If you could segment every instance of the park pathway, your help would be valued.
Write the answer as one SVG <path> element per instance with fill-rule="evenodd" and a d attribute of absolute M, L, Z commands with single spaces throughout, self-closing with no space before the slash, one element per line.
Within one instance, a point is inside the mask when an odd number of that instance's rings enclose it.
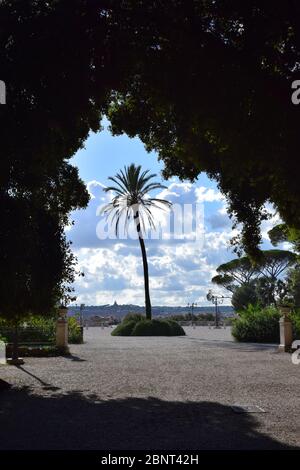
<path fill-rule="evenodd" d="M 71 346 L 71 357 L 43 358 L 28 358 L 22 367 L 0 366 L 0 378 L 11 384 L 11 388 L 0 391 L 0 449 L 139 449 L 190 450 L 213 449 L 254 449 L 300 448 L 300 365 L 293 365 L 289 354 L 279 354 L 274 346 L 233 343 L 230 337 L 217 338 L 202 336 L 199 330 L 187 329 L 187 337 L 167 338 L 127 338 L 110 336 L 110 329 L 90 328 L 85 333 L 86 344 Z M 237 414 L 230 407 L 235 404 L 256 405 L 264 409 L 265 413 Z"/>

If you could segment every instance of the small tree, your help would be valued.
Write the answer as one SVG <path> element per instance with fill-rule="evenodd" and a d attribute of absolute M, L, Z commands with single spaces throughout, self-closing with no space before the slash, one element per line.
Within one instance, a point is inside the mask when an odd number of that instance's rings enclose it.
<path fill-rule="evenodd" d="M 76 260 L 66 239 L 64 227 L 68 220 L 68 213 L 78 207 L 85 207 L 88 201 L 88 194 L 84 185 L 78 177 L 77 170 L 67 164 L 63 164 L 50 175 L 45 176 L 35 169 L 37 175 L 40 175 L 40 185 L 33 189 L 29 187 L 23 189 L 19 186 L 6 191 L 0 196 L 3 209 L 0 230 L 0 238 L 2 242 L 0 246 L 0 316 L 6 319 L 15 328 L 14 359 L 18 354 L 18 326 L 23 319 L 32 314 L 48 315 L 54 312 L 55 307 L 62 298 L 71 294 L 72 289 L 69 284 L 74 281 Z"/>
<path fill-rule="evenodd" d="M 61 298 L 70 295 L 71 291 L 70 283 L 74 280 L 74 268 L 76 260 L 65 237 L 64 230 L 50 214 L 39 212 L 39 216 L 32 214 L 31 220 L 32 224 L 24 224 L 28 217 L 23 204 L 23 211 L 16 220 L 22 225 L 16 228 L 15 249 L 8 253 L 8 261 L 5 267 L 5 274 L 2 279 L 0 303 L 0 316 L 5 319 L 14 329 L 13 354 L 13 359 L 18 359 L 18 328 L 21 322 L 31 315 L 38 315 L 49 316 L 54 314 Z"/>
<path fill-rule="evenodd" d="M 233 294 L 232 303 L 236 310 L 241 310 L 251 304 L 259 304 L 263 306 L 274 304 L 287 294 L 287 283 L 280 279 L 285 271 L 295 265 L 297 258 L 295 254 L 289 251 L 283 250 L 266 250 L 261 252 L 260 260 L 254 265 L 251 262 L 250 258 L 246 257 L 237 258 L 221 265 L 217 269 L 218 274 L 212 278 L 212 282 L 227 289 Z"/>
<path fill-rule="evenodd" d="M 149 174 L 149 170 L 141 172 L 141 166 L 136 166 L 132 164 L 126 167 L 114 176 L 108 178 L 117 186 L 110 186 L 105 189 L 106 193 L 112 191 L 115 195 L 110 203 L 103 208 L 101 212 L 112 215 L 111 222 L 115 224 L 115 232 L 117 236 L 120 222 L 124 216 L 125 230 L 128 226 L 130 219 L 134 221 L 141 249 L 143 263 L 144 279 L 145 297 L 146 317 L 151 320 L 151 305 L 149 287 L 149 277 L 147 257 L 143 234 L 146 219 L 151 227 L 155 227 L 153 216 L 151 212 L 153 208 L 162 208 L 162 206 L 170 207 L 171 203 L 162 199 L 148 197 L 149 192 L 156 189 L 162 189 L 166 187 L 159 183 L 151 181 L 155 174 Z"/>

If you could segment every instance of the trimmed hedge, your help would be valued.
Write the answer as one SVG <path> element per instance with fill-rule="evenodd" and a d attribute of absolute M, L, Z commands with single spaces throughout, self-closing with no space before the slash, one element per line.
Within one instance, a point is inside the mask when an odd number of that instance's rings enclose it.
<path fill-rule="evenodd" d="M 240 342 L 249 342 L 272 343 L 279 343 L 280 338 L 279 335 L 279 325 L 280 313 L 275 307 L 268 307 L 261 309 L 250 305 L 247 309 L 242 312 L 240 318 L 233 320 L 232 334 L 235 339 Z"/>
<path fill-rule="evenodd" d="M 132 332 L 136 325 L 136 322 L 132 320 L 130 321 L 124 321 L 121 323 L 116 327 L 115 327 L 111 333 L 112 336 L 131 336 Z"/>
<path fill-rule="evenodd" d="M 150 320 L 144 319 L 136 324 L 135 327 L 132 332 L 132 336 L 169 336 L 171 331 L 171 327 L 170 326 L 166 321 L 154 320 L 155 319 Z"/>
<path fill-rule="evenodd" d="M 59 349 L 54 346 L 47 346 L 43 345 L 39 346 L 38 345 L 34 346 L 19 346 L 18 348 L 18 352 L 20 357 L 53 357 L 60 356 L 61 354 L 59 350 Z M 7 344 L 6 349 L 6 357 L 11 359 L 12 355 L 12 346 Z"/>
<path fill-rule="evenodd" d="M 122 322 L 122 323 L 130 321 L 134 321 L 136 323 L 140 321 L 145 319 L 145 316 L 141 315 L 143 314 L 135 313 L 128 313 L 124 318 Z"/>
<path fill-rule="evenodd" d="M 136 319 L 129 319 L 125 317 L 122 323 L 113 330 L 111 334 L 114 336 L 184 336 L 185 333 L 183 329 L 176 321 L 167 319 L 165 320 L 155 319 L 149 320 L 144 317 L 141 319 L 134 318 Z"/>
<path fill-rule="evenodd" d="M 184 330 L 175 320 L 167 319 L 167 323 L 170 325 L 171 331 L 171 336 L 183 336 L 185 335 L 185 331 Z"/>
<path fill-rule="evenodd" d="M 33 316 L 26 320 L 27 327 L 20 326 L 18 330 L 19 343 L 36 343 L 45 344 L 49 343 L 55 344 L 56 326 L 56 318 L 46 318 L 37 316 Z M 69 344 L 83 344 L 83 339 L 82 330 L 75 317 L 68 317 L 68 340 Z M 0 319 L 0 339 L 7 343 L 12 343 L 14 339 L 14 328 L 6 320 Z"/>

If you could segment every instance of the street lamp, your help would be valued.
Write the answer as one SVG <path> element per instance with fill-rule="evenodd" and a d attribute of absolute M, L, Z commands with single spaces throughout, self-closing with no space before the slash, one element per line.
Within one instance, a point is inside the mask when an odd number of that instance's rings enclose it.
<path fill-rule="evenodd" d="M 85 306 L 85 304 L 81 304 L 80 307 L 80 325 L 81 327 L 84 326 L 83 321 L 83 310 Z"/>
<path fill-rule="evenodd" d="M 191 308 L 191 324 L 193 327 L 193 315 L 194 307 L 198 306 L 197 305 L 197 303 L 195 302 L 190 303 L 192 304 L 188 303 L 187 306 Z"/>
<path fill-rule="evenodd" d="M 219 324 L 218 305 L 222 304 L 225 298 L 232 298 L 228 296 L 218 295 L 213 294 L 211 290 L 210 289 L 207 295 L 207 300 L 211 302 L 215 305 L 215 327 L 216 329 L 220 328 Z"/>

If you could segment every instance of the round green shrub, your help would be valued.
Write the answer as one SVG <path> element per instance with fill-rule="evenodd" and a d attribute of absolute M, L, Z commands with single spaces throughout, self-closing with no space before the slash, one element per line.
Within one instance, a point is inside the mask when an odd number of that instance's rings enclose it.
<path fill-rule="evenodd" d="M 111 333 L 112 336 L 131 336 L 133 330 L 136 324 L 137 323 L 133 320 L 129 320 L 124 322 L 124 321 L 114 328 Z"/>
<path fill-rule="evenodd" d="M 176 321 L 167 319 L 165 320 L 155 319 L 149 320 L 141 315 L 137 314 L 130 314 L 131 316 L 124 319 L 122 323 L 117 326 L 111 333 L 114 336 L 182 336 L 186 334 L 183 329 Z"/>
<path fill-rule="evenodd" d="M 144 319 L 137 323 L 132 333 L 133 336 L 169 336 L 170 334 L 171 328 L 169 324 L 165 321 L 157 320 L 152 320 Z"/>
<path fill-rule="evenodd" d="M 177 323 L 175 321 L 154 319 L 150 320 L 144 319 L 136 323 L 136 324 L 132 332 L 132 336 L 178 336 L 185 335 L 183 328 Z"/>
<path fill-rule="evenodd" d="M 260 309 L 257 307 L 249 306 L 248 309 L 244 310 L 239 319 L 234 319 L 232 329 L 232 334 L 235 339 L 240 342 L 249 342 L 272 343 L 279 343 L 279 322 L 280 314 L 277 309 L 270 307 Z"/>
<path fill-rule="evenodd" d="M 124 318 L 122 322 L 122 323 L 130 321 L 134 321 L 136 323 L 140 321 L 145 319 L 145 316 L 141 315 L 143 314 L 135 313 L 128 313 Z"/>
<path fill-rule="evenodd" d="M 175 320 L 167 319 L 167 323 L 170 325 L 171 331 L 171 336 L 181 336 L 185 335 L 185 331 L 184 330 Z"/>

